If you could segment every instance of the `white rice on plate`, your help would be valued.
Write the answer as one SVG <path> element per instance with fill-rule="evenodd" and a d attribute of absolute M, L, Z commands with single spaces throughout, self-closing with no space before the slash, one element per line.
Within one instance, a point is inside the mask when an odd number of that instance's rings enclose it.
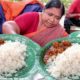
<path fill-rule="evenodd" d="M 17 41 L 13 42 L 9 41 L 6 41 L 4 44 L 0 45 L 0 75 L 3 75 L 4 72 L 6 76 L 10 76 L 14 73 L 15 73 L 20 69 L 25 66 L 26 66 L 25 60 L 26 54 L 26 52 L 25 54 L 27 46 L 25 44 L 21 44 L 21 43 Z"/>
<path fill-rule="evenodd" d="M 49 60 L 47 66 L 47 70 L 51 75 L 52 76 L 56 78 L 58 80 L 71 80 L 78 79 L 80 75 L 80 44 L 75 44 L 73 45 L 65 50 L 65 51 L 60 54 L 59 54 L 54 58 L 55 57 L 51 57 L 55 59 L 52 61 L 53 60 Z"/>

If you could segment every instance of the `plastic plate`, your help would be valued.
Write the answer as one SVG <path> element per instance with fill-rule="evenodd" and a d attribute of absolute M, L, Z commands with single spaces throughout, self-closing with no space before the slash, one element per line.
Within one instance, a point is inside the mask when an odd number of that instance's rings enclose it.
<path fill-rule="evenodd" d="M 45 79 L 43 80 L 57 80 L 49 74 L 46 70 L 46 65 L 43 60 L 43 58 L 47 49 L 49 49 L 53 42 L 57 41 L 60 42 L 63 40 L 67 40 L 71 42 L 72 43 L 80 43 L 80 38 L 63 38 L 55 40 L 54 40 L 50 42 L 44 47 L 39 55 L 39 64 L 41 68 L 40 69 L 40 74 L 41 72 L 42 76 L 43 74 Z M 80 79 L 79 78 L 79 80 L 80 80 Z"/>
<path fill-rule="evenodd" d="M 80 31 L 74 31 L 76 32 L 72 32 L 69 36 L 70 37 L 80 37 Z"/>
<path fill-rule="evenodd" d="M 34 69 L 36 62 L 36 56 L 39 50 L 40 50 L 40 46 L 28 38 L 15 34 L 16 35 L 8 34 L 10 35 L 2 34 L 1 33 L 0 38 L 1 38 L 8 41 L 10 40 L 14 42 L 14 41 L 18 41 L 23 44 L 27 45 L 27 49 L 26 54 L 28 55 L 25 60 L 25 61 L 27 65 L 27 67 L 22 68 L 22 69 L 17 71 L 17 73 L 16 73 L 10 77 L 12 78 L 17 77 L 18 78 L 22 78 L 32 75 L 34 73 Z M 15 66 L 16 66 L 16 65 L 15 64 Z"/>

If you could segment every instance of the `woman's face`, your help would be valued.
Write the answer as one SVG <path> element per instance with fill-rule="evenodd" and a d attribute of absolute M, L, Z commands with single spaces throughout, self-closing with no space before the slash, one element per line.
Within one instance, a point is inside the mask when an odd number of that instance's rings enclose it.
<path fill-rule="evenodd" d="M 55 27 L 58 23 L 59 25 L 59 21 L 61 17 L 61 9 L 59 8 L 51 8 L 47 9 L 43 12 L 42 17 L 42 21 L 44 26 L 49 27 Z"/>

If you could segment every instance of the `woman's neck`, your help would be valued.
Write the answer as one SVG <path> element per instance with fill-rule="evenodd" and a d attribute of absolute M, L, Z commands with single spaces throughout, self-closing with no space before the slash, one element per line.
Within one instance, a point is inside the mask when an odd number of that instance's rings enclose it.
<path fill-rule="evenodd" d="M 40 30 L 43 26 L 44 27 L 42 23 L 42 13 L 39 13 L 39 19 L 38 28 L 36 29 Z"/>

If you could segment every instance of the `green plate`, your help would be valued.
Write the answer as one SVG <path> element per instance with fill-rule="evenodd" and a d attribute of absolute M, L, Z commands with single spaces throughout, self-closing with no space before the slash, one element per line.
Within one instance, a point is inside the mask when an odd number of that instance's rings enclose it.
<path fill-rule="evenodd" d="M 74 31 L 76 32 L 72 32 L 69 36 L 70 37 L 80 37 L 80 31 Z"/>
<path fill-rule="evenodd" d="M 60 42 L 63 40 L 67 40 L 71 42 L 72 43 L 80 43 L 80 38 L 63 38 L 55 40 L 54 40 L 50 42 L 44 47 L 39 55 L 39 64 L 41 68 L 40 69 L 40 73 L 45 76 L 45 78 L 44 76 L 45 80 L 56 80 L 54 77 L 50 76 L 50 75 L 46 70 L 46 65 L 43 60 L 43 58 L 47 49 L 49 49 L 53 42 L 57 41 Z M 47 78 L 46 79 L 46 77 L 47 77 Z M 79 78 L 79 80 L 80 80 L 80 79 Z"/>
<path fill-rule="evenodd" d="M 25 60 L 27 65 L 27 67 L 25 67 L 20 70 L 12 76 L 11 77 L 11 78 L 15 77 L 18 78 L 22 78 L 32 75 L 33 72 L 34 74 L 35 70 L 34 69 L 36 65 L 35 66 L 36 62 L 36 56 L 39 50 L 40 50 L 40 46 L 28 38 L 18 35 L 16 35 L 8 34 L 10 35 L 2 34 L 1 33 L 0 38 L 2 38 L 8 41 L 8 40 L 15 41 L 17 40 L 18 41 L 23 44 L 27 45 L 27 49 L 26 54 L 28 54 L 28 56 Z M 16 65 L 15 64 L 15 66 L 16 66 Z M 27 79 L 26 78 L 26 80 L 27 80 Z"/>

